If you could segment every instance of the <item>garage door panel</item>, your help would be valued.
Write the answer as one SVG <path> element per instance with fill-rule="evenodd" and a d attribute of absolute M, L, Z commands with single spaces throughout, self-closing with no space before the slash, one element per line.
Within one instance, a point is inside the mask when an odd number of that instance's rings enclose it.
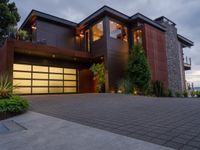
<path fill-rule="evenodd" d="M 42 94 L 48 93 L 48 87 L 33 87 L 32 90 L 33 95 L 34 94 L 39 94 L 37 93 Z"/>
<path fill-rule="evenodd" d="M 48 86 L 48 80 L 33 80 L 32 82 L 32 86 Z"/>
<path fill-rule="evenodd" d="M 66 68 L 53 67 L 49 66 L 28 65 L 19 64 L 14 64 L 13 69 L 13 84 L 18 86 L 17 90 L 12 91 L 17 94 L 35 94 L 56 93 L 73 93 L 77 92 L 77 77 L 76 73 L 77 73 L 76 69 Z"/>
<path fill-rule="evenodd" d="M 13 74 L 13 78 L 20 78 L 27 79 L 31 79 L 31 72 L 18 72 L 14 71 Z"/>
<path fill-rule="evenodd" d="M 13 81 L 13 85 L 16 86 L 31 86 L 31 80 L 15 79 Z"/>
<path fill-rule="evenodd" d="M 23 94 L 31 94 L 31 87 L 19 87 L 13 90 L 14 95 L 15 94 L 20 94 L 18 93 Z"/>

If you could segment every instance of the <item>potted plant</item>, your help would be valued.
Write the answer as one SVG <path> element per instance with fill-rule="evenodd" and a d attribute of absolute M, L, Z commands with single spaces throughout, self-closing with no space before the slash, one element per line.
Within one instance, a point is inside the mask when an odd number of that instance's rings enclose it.
<path fill-rule="evenodd" d="M 9 26 L 8 29 L 8 37 L 14 39 L 16 39 L 17 33 L 17 28 L 13 26 Z"/>
<path fill-rule="evenodd" d="M 28 36 L 28 32 L 24 30 L 22 30 L 21 29 L 17 31 L 17 36 L 19 40 L 23 40 L 23 41 L 27 40 Z"/>

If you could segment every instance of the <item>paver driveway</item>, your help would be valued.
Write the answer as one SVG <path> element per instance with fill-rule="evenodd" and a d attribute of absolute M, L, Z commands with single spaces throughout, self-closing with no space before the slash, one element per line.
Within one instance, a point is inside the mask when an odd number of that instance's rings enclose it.
<path fill-rule="evenodd" d="M 30 110 L 64 119 L 86 125 L 94 127 L 135 138 L 177 149 L 182 149 L 186 150 L 195 149 L 200 149 L 200 99 L 178 98 L 160 98 L 136 97 L 127 95 L 111 94 L 79 94 L 75 95 L 54 95 L 28 96 L 31 106 Z"/>

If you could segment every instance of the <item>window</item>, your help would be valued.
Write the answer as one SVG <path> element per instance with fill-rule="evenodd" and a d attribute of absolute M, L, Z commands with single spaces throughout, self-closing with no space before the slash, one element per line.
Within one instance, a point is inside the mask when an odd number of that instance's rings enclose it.
<path fill-rule="evenodd" d="M 86 30 L 85 33 L 85 48 L 87 52 L 90 52 L 90 34 L 89 30 Z"/>
<path fill-rule="evenodd" d="M 134 44 L 142 44 L 142 30 L 137 30 L 135 31 L 134 32 Z"/>
<path fill-rule="evenodd" d="M 96 41 L 102 38 L 103 36 L 103 21 L 102 21 L 98 23 L 92 27 L 92 41 Z"/>
<path fill-rule="evenodd" d="M 117 39 L 119 39 L 127 42 L 127 28 L 124 26 L 115 22 L 111 21 L 109 22 L 110 26 L 110 37 Z"/>

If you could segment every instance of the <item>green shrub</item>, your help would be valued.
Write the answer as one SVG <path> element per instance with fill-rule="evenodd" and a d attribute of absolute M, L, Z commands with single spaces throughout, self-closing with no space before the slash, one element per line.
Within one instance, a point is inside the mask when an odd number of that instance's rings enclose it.
<path fill-rule="evenodd" d="M 200 97 L 200 91 L 196 91 L 195 93 L 197 97 Z"/>
<path fill-rule="evenodd" d="M 168 89 L 166 92 L 166 97 L 173 97 L 173 95 L 172 90 Z"/>
<path fill-rule="evenodd" d="M 158 80 L 156 80 L 153 85 L 153 91 L 155 95 L 155 96 L 159 97 L 164 96 L 164 89 L 163 82 Z"/>
<path fill-rule="evenodd" d="M 93 64 L 90 68 L 90 72 L 91 70 L 92 72 L 94 76 L 94 77 L 93 79 L 97 81 L 97 86 L 96 88 L 98 92 L 104 92 L 103 89 L 104 91 L 105 77 L 105 68 L 103 63 L 99 64 L 98 62 L 97 64 Z"/>
<path fill-rule="evenodd" d="M 196 93 L 195 91 L 192 91 L 191 94 L 192 97 L 195 97 Z"/>
<path fill-rule="evenodd" d="M 126 79 L 122 79 L 118 84 L 118 91 L 120 91 L 122 93 L 126 93 L 126 94 L 134 92 L 133 91 L 133 89 L 132 85 L 130 81 Z"/>
<path fill-rule="evenodd" d="M 5 99 L 1 99 L 0 102 L 0 113 L 20 113 L 25 112 L 28 108 L 29 105 L 28 104 L 27 100 L 24 98 L 17 96 L 12 96 L 12 97 Z"/>
<path fill-rule="evenodd" d="M 188 92 L 186 91 L 184 91 L 183 94 L 184 97 L 188 97 Z"/>
<path fill-rule="evenodd" d="M 178 92 L 175 92 L 176 97 L 182 97 L 182 93 L 177 91 Z"/>
<path fill-rule="evenodd" d="M 132 93 L 136 91 L 137 91 L 138 94 L 144 95 L 148 90 L 149 89 L 151 76 L 150 69 L 145 53 L 145 51 L 142 46 L 141 44 L 136 44 L 133 49 L 130 49 L 130 54 L 128 60 L 128 61 L 125 78 L 129 81 L 133 89 L 128 92 Z"/>
<path fill-rule="evenodd" d="M 12 92 L 15 87 L 16 86 L 13 86 L 11 81 L 10 80 L 8 75 L 6 74 L 1 74 L 0 77 L 0 99 L 3 99 L 8 98 L 12 96 Z"/>

